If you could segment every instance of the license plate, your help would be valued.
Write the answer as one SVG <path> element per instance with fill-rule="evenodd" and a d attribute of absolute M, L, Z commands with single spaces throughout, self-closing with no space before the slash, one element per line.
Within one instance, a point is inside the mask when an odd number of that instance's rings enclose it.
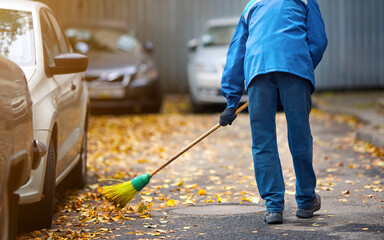
<path fill-rule="evenodd" d="M 91 99 L 121 99 L 125 97 L 125 89 L 123 88 L 92 88 L 92 87 L 88 89 L 89 91 L 89 95 Z"/>

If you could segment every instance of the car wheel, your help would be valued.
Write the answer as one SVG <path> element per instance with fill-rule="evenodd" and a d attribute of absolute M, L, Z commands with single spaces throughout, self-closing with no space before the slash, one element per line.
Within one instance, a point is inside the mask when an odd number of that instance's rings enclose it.
<path fill-rule="evenodd" d="M 203 113 L 205 110 L 205 106 L 196 99 L 193 94 L 191 90 L 190 92 L 190 101 L 192 108 L 193 113 Z"/>
<path fill-rule="evenodd" d="M 83 135 L 81 148 L 80 153 L 80 160 L 72 171 L 69 179 L 71 188 L 72 187 L 78 188 L 82 188 L 86 185 L 87 181 L 87 126 L 86 128 Z"/>
<path fill-rule="evenodd" d="M 17 221 L 16 221 L 18 206 L 18 202 L 19 198 L 18 195 L 14 194 L 7 188 L 3 195 L 3 202 L 5 207 L 2 212 L 3 216 L 3 224 L 0 228 L 0 239 L 8 239 L 12 240 L 16 239 L 17 229 Z"/>
<path fill-rule="evenodd" d="M 56 176 L 56 148 L 54 142 L 51 140 L 49 144 L 47 159 L 46 171 L 44 180 L 43 193 L 42 200 L 36 203 L 26 205 L 22 205 L 20 209 L 19 222 L 21 231 L 31 231 L 36 229 L 47 228 L 51 226 L 52 222 L 53 212 L 54 208 Z"/>
<path fill-rule="evenodd" d="M 161 99 L 160 102 L 153 105 L 145 106 L 143 108 L 143 112 L 146 113 L 159 113 L 161 108 Z"/>
<path fill-rule="evenodd" d="M 153 101 L 152 104 L 142 106 L 142 109 L 141 109 L 143 113 L 158 113 L 160 112 L 163 100 L 163 95 L 159 83 L 157 83 L 156 86 L 153 91 L 153 96 L 150 97 L 154 100 Z"/>
<path fill-rule="evenodd" d="M 205 112 L 206 109 L 205 106 L 197 103 L 193 100 L 192 101 L 192 109 L 194 113 L 201 113 Z"/>

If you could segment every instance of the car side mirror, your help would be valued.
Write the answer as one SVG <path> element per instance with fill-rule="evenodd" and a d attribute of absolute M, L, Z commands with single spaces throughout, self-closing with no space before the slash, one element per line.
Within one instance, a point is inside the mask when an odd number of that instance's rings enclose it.
<path fill-rule="evenodd" d="M 54 58 L 55 64 L 55 66 L 50 67 L 50 73 L 54 75 L 59 74 L 66 74 L 82 72 L 86 71 L 88 66 L 88 57 L 82 54 L 76 53 L 62 53 L 64 54 L 60 54 Z"/>
<path fill-rule="evenodd" d="M 154 50 L 154 44 L 152 42 L 148 41 L 146 41 L 144 45 L 145 49 L 148 53 L 152 53 Z"/>
<path fill-rule="evenodd" d="M 189 41 L 188 41 L 187 45 L 188 49 L 192 52 L 196 51 L 198 45 L 198 41 L 197 39 L 193 39 Z"/>

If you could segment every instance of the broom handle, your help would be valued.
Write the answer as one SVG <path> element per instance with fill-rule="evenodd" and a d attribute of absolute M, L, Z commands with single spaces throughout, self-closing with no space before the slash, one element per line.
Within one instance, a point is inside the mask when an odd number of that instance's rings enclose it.
<path fill-rule="evenodd" d="M 176 159 L 181 155 L 194 146 L 206 137 L 212 133 L 219 128 L 220 128 L 221 125 L 219 123 L 213 127 L 205 133 L 192 142 L 181 150 L 175 155 L 170 158 L 160 166 L 151 173 L 150 174 L 151 177 L 158 173 L 160 171 Z M 236 110 L 235 115 L 236 115 L 242 111 L 247 107 L 248 107 L 248 102 L 246 102 L 240 107 Z"/>

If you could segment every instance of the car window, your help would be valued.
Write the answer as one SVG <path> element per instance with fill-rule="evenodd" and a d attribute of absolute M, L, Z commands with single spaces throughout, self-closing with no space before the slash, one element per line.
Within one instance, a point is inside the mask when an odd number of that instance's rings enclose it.
<path fill-rule="evenodd" d="M 51 23 L 56 36 L 59 45 L 59 49 L 60 53 L 65 53 L 70 52 L 70 48 L 69 47 L 61 25 L 57 20 L 55 16 L 51 13 L 47 11 L 44 13 L 46 13 Z"/>
<path fill-rule="evenodd" d="M 32 13 L 27 11 L 21 11 L 4 9 L 0 9 L 0 54 L 7 57 L 21 66 L 30 66 L 36 64 L 35 55 L 35 43 L 34 38 L 32 17 Z"/>
<path fill-rule="evenodd" d="M 45 59 L 50 67 L 55 65 L 54 58 L 55 56 L 59 55 L 60 51 L 59 50 L 59 46 L 55 38 L 53 29 L 48 19 L 47 15 L 42 12 L 41 17 L 41 28 L 43 40 L 43 45 L 45 57 Z"/>
<path fill-rule="evenodd" d="M 135 36 L 134 32 L 129 32 L 117 30 L 110 28 L 83 29 L 82 29 L 71 28 L 67 29 L 66 33 L 73 48 L 81 52 L 85 45 L 86 52 L 90 51 L 100 51 L 119 52 L 138 53 L 142 52 L 142 46 L 138 39 Z"/>
<path fill-rule="evenodd" d="M 229 25 L 225 26 L 212 26 L 208 28 L 205 32 L 202 37 L 202 42 L 204 47 L 216 46 L 229 45 L 231 41 L 236 29 L 236 25 Z"/>

